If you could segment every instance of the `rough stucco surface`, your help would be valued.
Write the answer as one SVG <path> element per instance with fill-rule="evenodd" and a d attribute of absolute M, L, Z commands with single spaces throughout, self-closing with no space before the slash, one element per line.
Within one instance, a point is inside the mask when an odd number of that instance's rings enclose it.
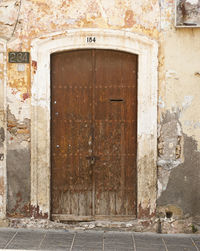
<path fill-rule="evenodd" d="M 189 214 L 193 216 L 198 214 L 200 190 L 198 189 L 200 176 L 198 167 L 200 146 L 200 113 L 196 112 L 200 109 L 199 95 L 200 91 L 200 45 L 199 41 L 200 29 L 175 29 L 174 25 L 175 17 L 175 0 L 151 0 L 133 1 L 127 0 L 123 1 L 117 0 L 89 0 L 85 1 L 63 0 L 24 0 L 20 1 L 4 0 L 0 2 L 0 38 L 6 38 L 8 51 L 30 51 L 32 40 L 40 36 L 50 37 L 52 32 L 65 31 L 78 28 L 97 28 L 127 30 L 159 41 L 159 64 L 158 73 L 159 77 L 158 108 L 158 198 L 159 211 L 171 210 L 173 214 L 185 215 Z M 31 67 L 28 63 L 23 71 L 19 71 L 17 65 L 7 63 L 7 103 L 8 125 L 7 135 L 8 165 L 8 179 L 9 187 L 8 196 L 14 193 L 13 201 L 9 202 L 8 213 L 23 213 L 22 208 L 27 205 L 30 198 L 30 190 L 29 186 L 30 180 L 30 118 L 31 76 L 37 69 L 37 62 L 33 62 Z M 3 71 L 1 49 L 0 52 L 0 81 L 2 81 Z M 13 162 L 22 163 L 22 156 L 26 160 L 22 167 L 18 166 L 15 171 Z M 24 196 L 16 210 L 19 199 L 17 195 L 18 191 Z M 2 128 L 0 134 L 0 151 L 4 136 Z M 23 182 L 19 182 L 18 167 L 22 175 Z M 142 161 L 148 166 L 148 158 Z M 192 0 L 185 3 L 190 7 Z M 3 202 L 0 198 L 0 210 Z M 200 4 L 197 0 L 195 4 Z M 0 124 L 0 128 L 5 126 Z M 4 194 L 3 189 L 0 194 Z M 190 16 L 186 15 L 186 19 Z"/>
<path fill-rule="evenodd" d="M 8 143 L 7 152 L 7 174 L 8 192 L 7 196 L 8 200 L 7 207 L 7 215 L 18 216 L 24 215 L 25 216 L 29 214 L 30 194 L 30 148 L 29 144 L 30 138 L 30 120 L 26 118 L 23 120 L 16 119 L 16 118 L 11 112 L 9 105 L 8 104 L 7 113 L 7 139 Z"/>
<path fill-rule="evenodd" d="M 176 207 L 181 209 L 183 215 L 192 216 L 199 216 L 200 200 L 200 193 L 198 192 L 200 172 L 199 164 L 200 158 L 200 154 L 197 150 L 197 144 L 195 140 L 190 137 L 184 136 L 184 154 L 185 158 L 184 163 L 173 169 L 170 173 L 169 179 L 166 190 L 162 194 L 158 200 L 158 206 L 166 206 L 166 202 L 171 205 L 175 205 Z"/>
<path fill-rule="evenodd" d="M 199 39 L 200 31 L 197 29 L 182 29 L 174 30 L 174 29 L 162 35 L 160 52 L 159 87 L 159 120 L 158 157 L 158 212 L 163 212 L 170 211 L 174 217 L 196 216 L 199 214 L 198 209 L 200 205 L 199 200 L 200 193 L 198 187 L 200 183 L 199 168 L 198 161 L 199 163 L 200 138 L 199 121 L 200 119 L 198 111 L 200 106 L 199 97 L 199 75 L 200 63 L 198 59 L 200 55 Z"/>
<path fill-rule="evenodd" d="M 38 36 L 56 31 L 79 27 L 79 28 L 94 27 L 116 29 L 128 29 L 152 35 L 157 35 L 157 28 L 159 21 L 159 6 L 157 0 L 148 1 L 144 0 L 137 2 L 127 0 L 123 1 L 117 0 L 112 0 L 108 1 L 102 0 L 90 0 L 84 1 L 80 0 L 76 1 L 70 0 L 52 0 L 48 1 L 36 0 L 9 1 L 4 0 L 0 2 L 0 11 L 1 15 L 0 24 L 1 22 L 0 36 L 10 39 L 13 34 L 13 30 L 17 19 L 19 21 L 14 35 L 19 39 L 23 39 L 23 46 L 29 47 L 30 43 L 30 39 Z M 21 46 L 18 41 L 17 46 Z"/>
<path fill-rule="evenodd" d="M 8 215 L 17 216 L 29 216 L 30 191 L 30 151 L 26 149 L 24 150 L 8 150 L 7 155 L 7 166 L 8 188 L 8 194 L 7 213 Z"/>
<path fill-rule="evenodd" d="M 5 216 L 5 208 L 6 196 L 5 198 L 6 192 L 5 186 L 6 182 L 5 168 L 6 154 L 6 121 L 5 123 L 6 117 L 5 104 L 4 99 L 5 101 L 5 72 L 6 50 L 6 46 L 5 41 L 0 39 L 0 218 L 4 218 Z"/>
<path fill-rule="evenodd" d="M 158 38 L 159 17 L 159 5 L 156 0 L 135 2 L 128 0 L 122 2 L 118 0 L 106 1 L 102 0 L 74 1 L 40 1 L 36 0 L 28 1 L 24 0 L 20 1 L 4 1 L 0 1 L 0 37 L 8 39 L 7 43 L 8 51 L 30 51 L 32 40 L 36 38 L 45 35 L 47 39 L 49 34 L 55 32 L 78 28 L 98 28 L 124 30 L 130 31 L 156 39 Z M 18 171 L 13 168 L 13 160 L 17 162 L 21 163 L 21 156 L 19 152 L 26 153 L 26 163 L 28 163 L 30 136 L 30 129 L 27 123 L 31 117 L 30 108 L 31 86 L 31 77 L 29 64 L 25 65 L 24 71 L 18 71 L 18 64 L 7 64 L 7 109 L 8 119 L 7 142 L 7 150 L 9 154 L 9 158 L 7 161 L 8 183 L 8 197 L 12 194 L 12 201 L 7 208 L 8 215 L 20 215 L 19 211 L 24 207 L 30 197 L 30 193 L 29 189 L 24 189 L 29 185 L 13 181 Z M 29 173 L 30 165 L 26 164 L 21 170 L 24 178 L 24 173 Z M 37 69 L 37 62 L 32 62 L 32 75 Z M 18 203 L 19 199 L 16 195 L 19 193 L 23 194 L 23 201 Z M 38 194 L 40 201 L 44 201 L 47 199 Z M 41 180 L 45 179 L 46 172 L 39 177 Z M 141 210 L 146 217 L 148 210 L 144 211 L 141 205 Z M 145 205 L 149 207 L 148 200 Z M 17 203 L 19 205 L 17 211 L 16 208 Z M 24 214 L 23 209 L 21 214 Z M 38 209 L 36 204 L 36 210 Z"/>

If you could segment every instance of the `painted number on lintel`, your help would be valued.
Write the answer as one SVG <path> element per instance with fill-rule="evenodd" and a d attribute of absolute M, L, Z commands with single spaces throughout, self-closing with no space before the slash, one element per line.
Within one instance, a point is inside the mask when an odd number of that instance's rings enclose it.
<path fill-rule="evenodd" d="M 92 37 L 87 37 L 86 41 L 87 39 L 87 43 L 95 43 L 96 41 L 96 37 L 94 37 L 90 36 Z"/>

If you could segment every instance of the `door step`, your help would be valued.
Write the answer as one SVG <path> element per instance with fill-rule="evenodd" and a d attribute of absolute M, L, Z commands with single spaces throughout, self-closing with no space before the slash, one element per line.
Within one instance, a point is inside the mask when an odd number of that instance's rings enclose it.
<path fill-rule="evenodd" d="M 126 221 L 135 220 L 136 218 L 136 216 L 135 215 L 127 216 L 120 216 L 122 215 L 112 216 L 103 215 L 93 216 L 79 216 L 75 215 L 59 214 L 53 214 L 52 213 L 51 218 L 53 221 L 68 222 L 82 222 L 99 221 L 105 221 L 103 220 L 110 221 L 118 221 L 118 222 L 122 221 Z"/>

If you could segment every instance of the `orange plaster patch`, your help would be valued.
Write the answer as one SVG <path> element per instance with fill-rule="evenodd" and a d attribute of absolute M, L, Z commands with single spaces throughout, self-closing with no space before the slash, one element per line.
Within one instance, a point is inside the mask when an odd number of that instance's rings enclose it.
<path fill-rule="evenodd" d="M 125 14 L 124 23 L 125 21 L 125 27 L 132 27 L 136 22 L 134 19 L 134 14 L 132 10 L 127 10 Z"/>
<path fill-rule="evenodd" d="M 32 66 L 34 70 L 34 75 L 36 73 L 37 69 L 37 61 L 32 60 L 34 61 L 32 61 Z"/>
<path fill-rule="evenodd" d="M 19 70 L 18 72 L 17 64 L 14 64 L 8 63 L 7 67 L 8 77 L 8 85 L 12 90 L 12 94 L 15 95 L 19 92 L 20 92 L 20 98 L 24 100 L 30 97 L 30 65 L 28 64 L 25 65 L 25 70 L 21 72 Z M 10 51 L 9 49 L 8 52 Z"/>
<path fill-rule="evenodd" d="M 29 135 L 30 134 L 30 130 L 28 129 L 18 129 L 17 132 L 17 134 L 28 134 Z"/>
<path fill-rule="evenodd" d="M 142 12 L 145 13 L 151 12 L 153 9 L 152 3 L 151 2 L 143 6 L 142 7 Z"/>
<path fill-rule="evenodd" d="M 4 193 L 4 178 L 2 177 L 0 177 L 0 194 L 3 195 Z"/>
<path fill-rule="evenodd" d="M 30 97 L 30 94 L 28 93 L 23 93 L 23 99 L 24 101 Z"/>

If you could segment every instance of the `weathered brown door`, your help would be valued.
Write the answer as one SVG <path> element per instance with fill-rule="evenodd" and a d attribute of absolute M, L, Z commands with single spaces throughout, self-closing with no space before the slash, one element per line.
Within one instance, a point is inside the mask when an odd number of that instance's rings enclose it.
<path fill-rule="evenodd" d="M 137 136 L 137 55 L 111 50 L 92 50 L 79 50 L 52 54 L 51 59 L 51 91 L 51 151 L 52 167 L 51 188 L 51 208 L 52 218 L 67 220 L 79 220 L 105 217 L 131 217 L 136 216 L 136 201 L 137 185 L 136 162 Z"/>

